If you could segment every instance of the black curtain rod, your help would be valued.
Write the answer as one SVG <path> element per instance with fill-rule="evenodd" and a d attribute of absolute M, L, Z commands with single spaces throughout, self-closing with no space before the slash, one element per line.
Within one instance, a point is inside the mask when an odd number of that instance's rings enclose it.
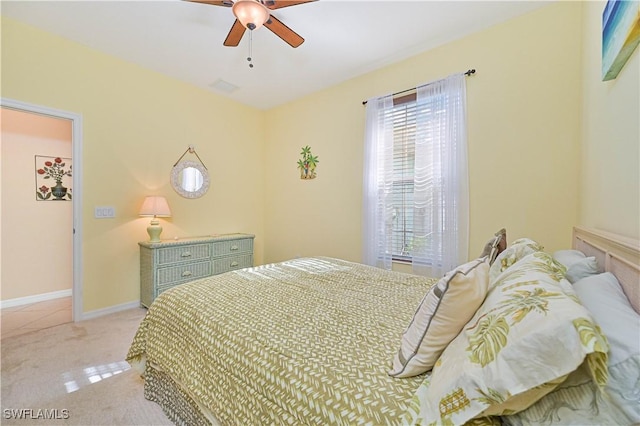
<path fill-rule="evenodd" d="M 397 92 L 392 94 L 392 96 L 394 96 L 411 91 L 415 90 L 417 87 L 416 88 L 412 88 Z M 476 70 L 474 69 L 470 69 L 463 73 L 467 76 L 471 76 L 469 75 L 475 74 Z M 363 101 L 362 104 L 365 105 L 366 105 L 368 101 Z"/>

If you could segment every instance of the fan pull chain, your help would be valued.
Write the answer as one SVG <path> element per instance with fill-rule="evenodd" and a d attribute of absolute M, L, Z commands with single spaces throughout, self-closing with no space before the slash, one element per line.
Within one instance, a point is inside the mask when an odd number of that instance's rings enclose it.
<path fill-rule="evenodd" d="M 249 34 L 249 57 L 248 55 L 247 60 L 249 63 L 249 67 L 251 68 L 255 67 L 254 66 L 252 62 L 252 31 L 250 31 Z"/>

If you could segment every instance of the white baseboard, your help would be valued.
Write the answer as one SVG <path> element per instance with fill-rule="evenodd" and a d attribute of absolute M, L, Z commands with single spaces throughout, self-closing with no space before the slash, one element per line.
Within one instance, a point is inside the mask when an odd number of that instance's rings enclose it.
<path fill-rule="evenodd" d="M 77 319 L 76 322 L 81 321 L 88 320 L 100 317 L 106 315 L 130 309 L 137 308 L 141 307 L 140 301 L 135 301 L 122 304 L 116 305 L 109 307 L 91 311 L 83 313 L 81 318 Z"/>
<path fill-rule="evenodd" d="M 4 300 L 0 302 L 0 309 L 1 309 L 19 306 L 45 301 L 72 296 L 72 288 L 67 290 L 63 290 L 52 292 L 12 299 Z"/>

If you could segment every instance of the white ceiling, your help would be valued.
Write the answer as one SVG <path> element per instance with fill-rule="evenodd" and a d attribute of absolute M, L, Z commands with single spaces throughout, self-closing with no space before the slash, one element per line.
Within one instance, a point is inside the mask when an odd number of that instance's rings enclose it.
<path fill-rule="evenodd" d="M 279 105 L 496 24 L 546 5 L 547 1 L 410 1 L 322 0 L 275 10 L 273 14 L 306 40 L 295 50 L 264 27 L 253 32 L 252 61 L 255 67 L 249 68 L 249 30 L 244 36 L 238 47 L 224 47 L 222 43 L 235 19 L 230 8 L 200 4 L 177 0 L 133 1 L 1 1 L 1 15 L 24 22 L 141 66 L 193 84 L 245 104 L 264 109 Z M 212 86 L 218 79 L 239 87 L 231 93 L 226 93 Z"/>

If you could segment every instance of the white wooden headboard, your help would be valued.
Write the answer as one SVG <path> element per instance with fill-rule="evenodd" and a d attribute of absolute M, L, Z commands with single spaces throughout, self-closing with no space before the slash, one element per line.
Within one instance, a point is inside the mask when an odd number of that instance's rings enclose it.
<path fill-rule="evenodd" d="M 616 276 L 636 312 L 640 312 L 640 241 L 608 232 L 575 226 L 573 230 L 573 248 L 581 251 L 586 255 L 595 257 L 600 267 Z"/>

